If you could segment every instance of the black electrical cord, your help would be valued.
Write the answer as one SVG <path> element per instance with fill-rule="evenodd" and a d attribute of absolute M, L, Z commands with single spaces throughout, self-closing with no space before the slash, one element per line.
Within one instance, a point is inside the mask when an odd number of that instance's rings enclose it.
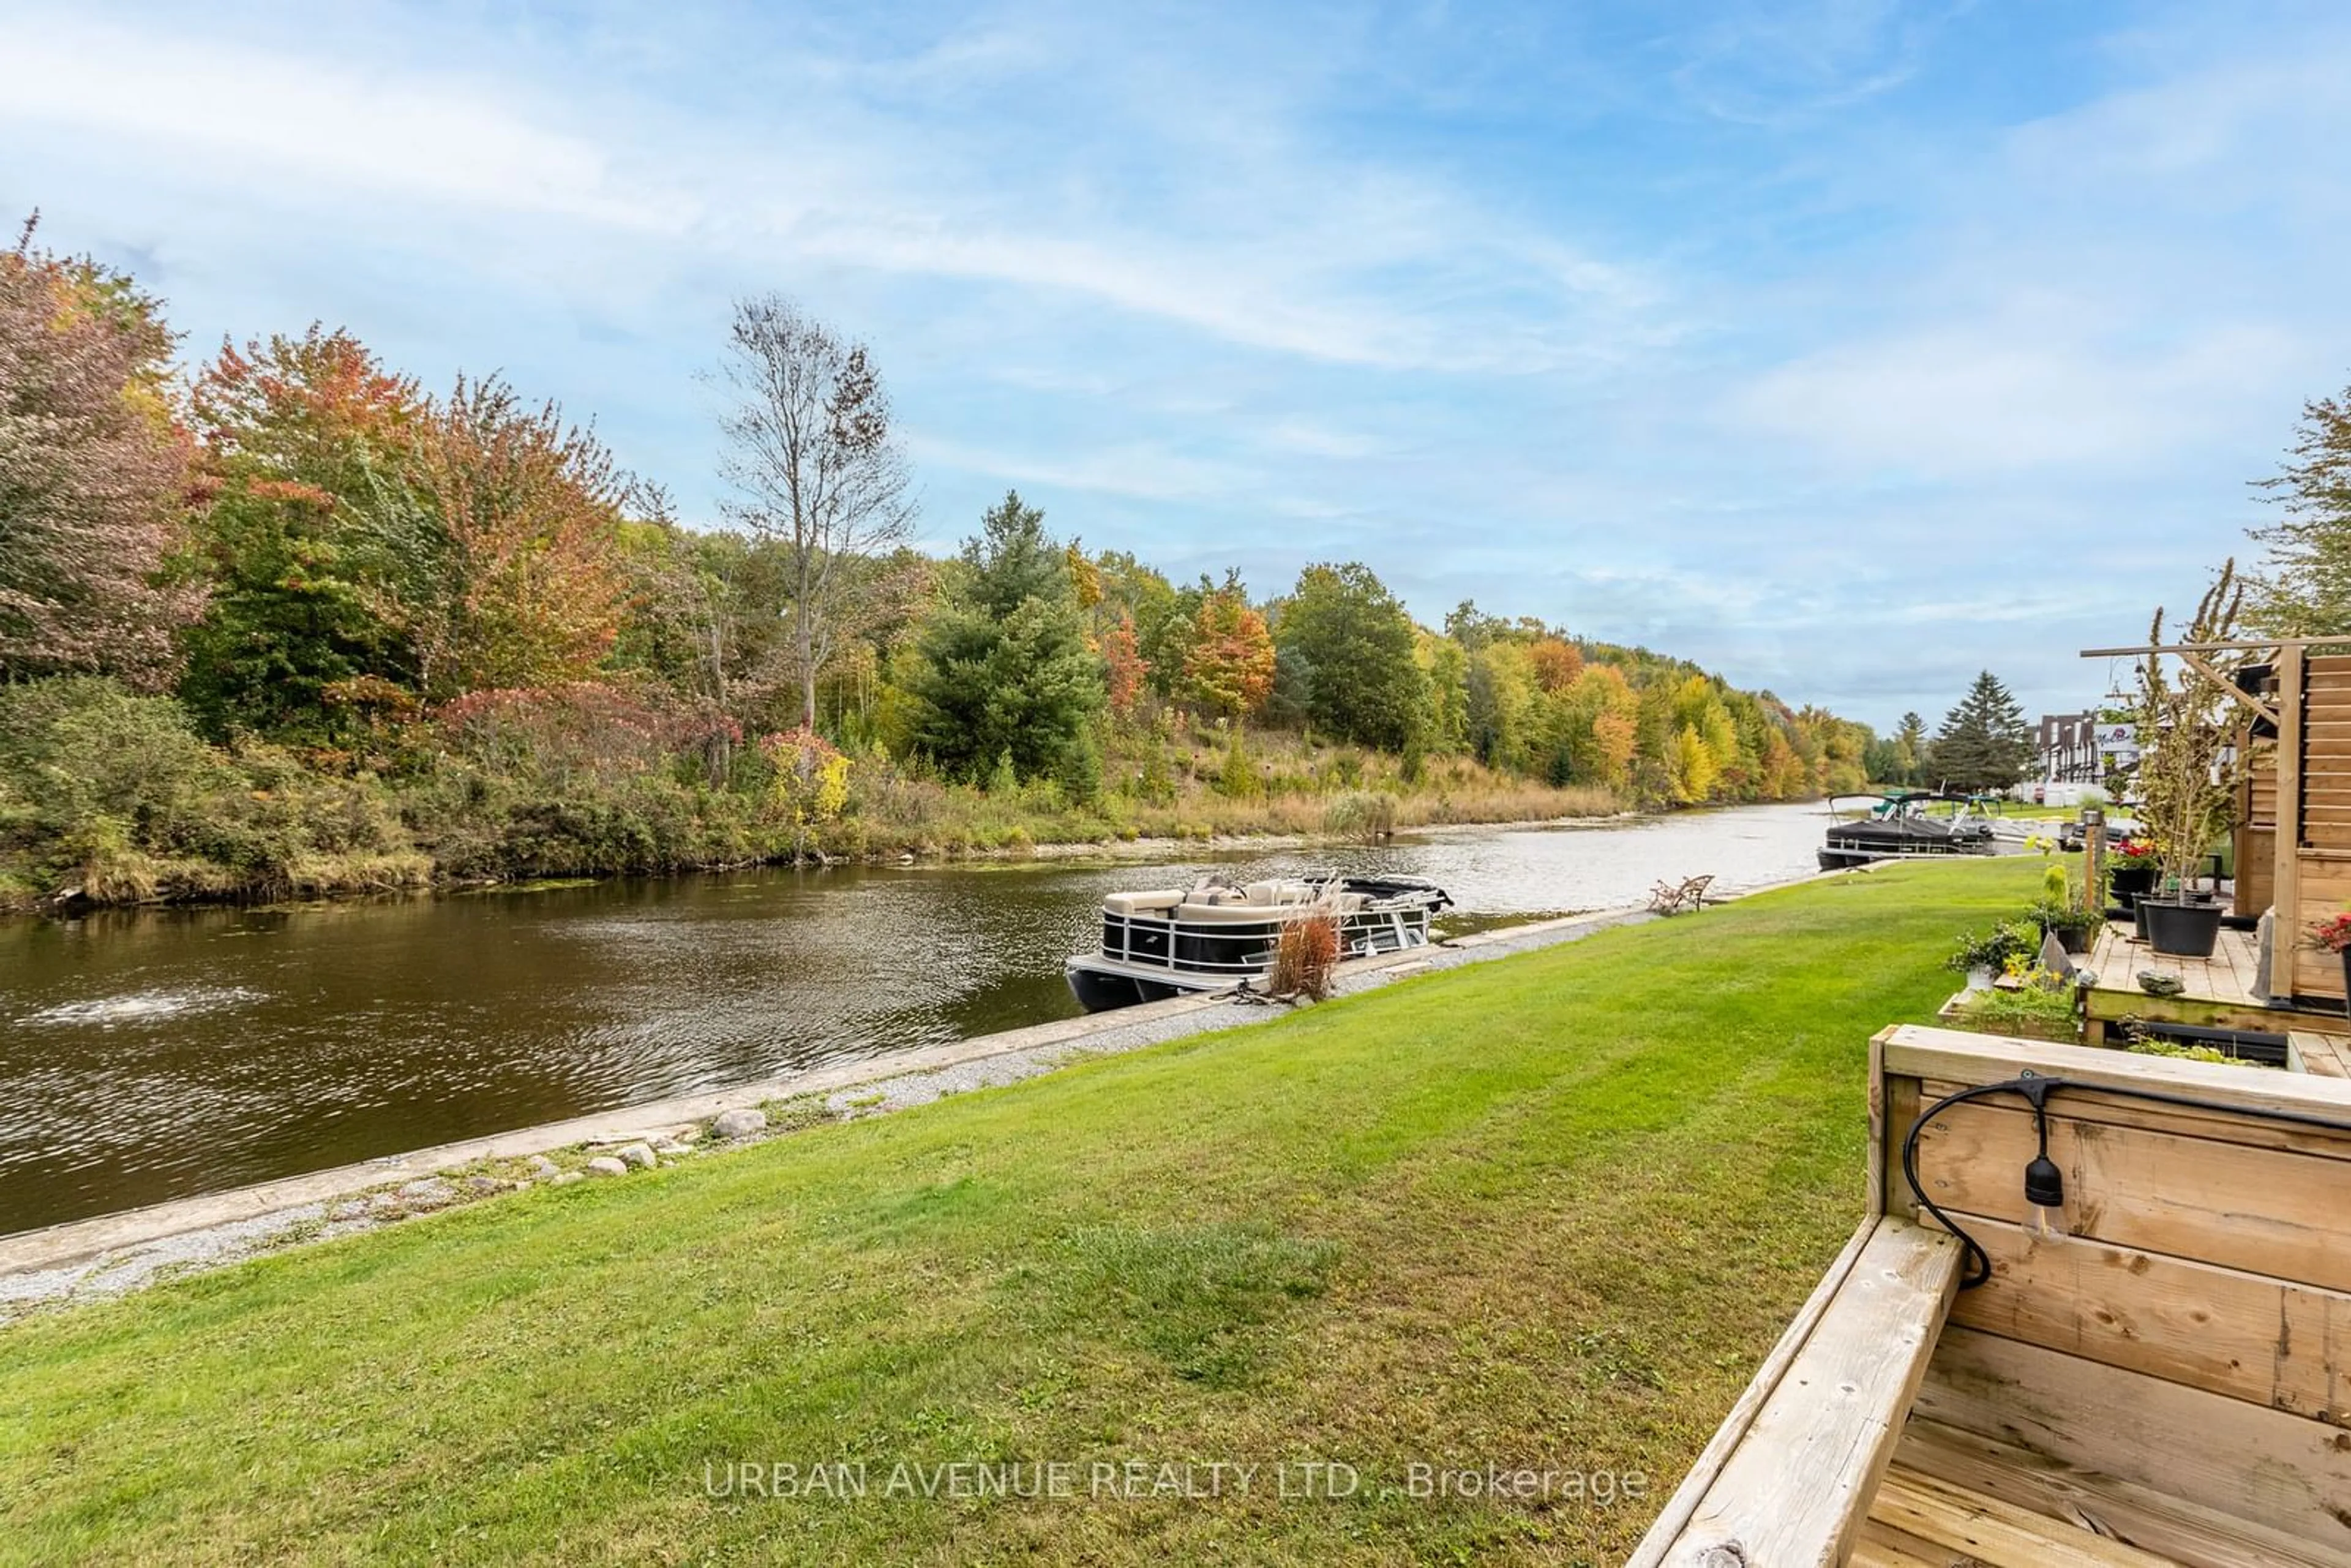
<path fill-rule="evenodd" d="M 2024 1171 L 2026 1200 L 2042 1207 L 2057 1208 L 2063 1202 L 2063 1174 L 2048 1155 L 2047 1100 L 2061 1090 L 2104 1094 L 2177 1107 L 2244 1116 L 2277 1124 L 2307 1127 L 2351 1135 L 2351 1122 L 2280 1108 L 2221 1104 L 2192 1096 L 2108 1083 L 2078 1082 L 2060 1077 L 2038 1075 L 2028 1071 L 2013 1080 L 1967 1087 L 1946 1095 L 1920 1113 L 1905 1136 L 1900 1155 L 1904 1176 L 1924 1208 L 1961 1243 L 1963 1254 L 1959 1290 L 1973 1289 L 1989 1281 L 1993 1269 L 1988 1253 L 1975 1239 L 1928 1197 L 1917 1175 L 1917 1152 L 1920 1134 L 1927 1123 L 1954 1105 L 2011 1092 L 2026 1100 L 2034 1113 L 2039 1152 Z"/>

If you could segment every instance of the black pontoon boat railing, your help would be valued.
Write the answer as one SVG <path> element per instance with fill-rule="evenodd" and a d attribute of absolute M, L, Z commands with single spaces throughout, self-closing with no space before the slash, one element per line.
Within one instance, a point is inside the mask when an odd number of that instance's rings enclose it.
<path fill-rule="evenodd" d="M 1296 917 L 1329 912 L 1339 925 L 1343 948 L 1352 936 L 1368 943 L 1383 933 L 1394 933 L 1400 946 L 1408 939 L 1416 910 L 1320 911 L 1315 904 L 1299 904 L 1281 916 L 1251 922 L 1210 923 L 1136 913 L 1104 912 L 1100 956 L 1104 960 L 1157 967 L 1171 972 L 1250 977 L 1263 970 L 1270 960 L 1284 926 Z"/>

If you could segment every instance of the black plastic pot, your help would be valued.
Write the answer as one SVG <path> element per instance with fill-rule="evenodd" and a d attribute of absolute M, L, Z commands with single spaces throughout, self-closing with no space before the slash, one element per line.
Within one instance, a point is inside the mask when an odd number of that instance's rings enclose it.
<path fill-rule="evenodd" d="M 2153 891 L 2156 868 L 2152 863 L 2132 866 L 2116 866 L 2109 873 L 2109 885 L 2116 901 L 2125 907 L 2131 907 L 2137 899 Z"/>
<path fill-rule="evenodd" d="M 2134 921 L 2137 939 L 2143 944 L 2150 940 L 2148 924 L 2147 902 L 2144 898 L 2133 898 L 2128 905 Z"/>
<path fill-rule="evenodd" d="M 2137 904 L 2151 946 L 2156 953 L 2179 956 L 2209 957 L 2214 949 L 2223 911 L 2218 903 L 2179 898 L 2159 898 L 2149 895 L 2141 897 Z"/>
<path fill-rule="evenodd" d="M 2087 952 L 2091 946 L 2089 930 L 2085 928 L 2057 926 L 2043 921 L 2039 925 L 2045 936 L 2054 934 L 2064 951 L 2070 955 L 2080 955 Z"/>

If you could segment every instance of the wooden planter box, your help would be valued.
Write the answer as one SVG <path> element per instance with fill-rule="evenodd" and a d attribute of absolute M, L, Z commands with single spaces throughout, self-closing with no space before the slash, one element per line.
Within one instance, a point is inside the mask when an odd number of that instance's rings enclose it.
<path fill-rule="evenodd" d="M 2077 1043 L 2081 1038 L 2078 1018 L 2070 1025 L 2028 1020 L 2002 1025 L 1980 1019 L 1965 1010 L 1964 1003 L 1974 993 L 1964 989 L 1949 998 L 1938 1011 L 1938 1018 L 1952 1028 L 2004 1038 L 2036 1040 L 2062 1043 Z"/>

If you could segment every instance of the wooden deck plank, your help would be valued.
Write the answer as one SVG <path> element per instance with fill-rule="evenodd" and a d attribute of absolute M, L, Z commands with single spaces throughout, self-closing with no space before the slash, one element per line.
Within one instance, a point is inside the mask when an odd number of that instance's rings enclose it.
<path fill-rule="evenodd" d="M 2114 1019 L 2127 1018 L 2279 1033 L 2325 1015 L 2263 999 L 2257 994 L 2261 970 L 2255 932 L 2222 927 L 2210 959 L 2158 955 L 2136 938 L 2129 925 L 2108 922 L 2094 938 L 2091 951 L 2081 965 L 2098 978 L 2085 998 L 2094 1043 Z M 2182 982 L 2182 993 L 2169 997 L 2152 997 L 2139 988 L 2137 977 L 2146 970 L 2172 976 Z"/>
<path fill-rule="evenodd" d="M 2072 1238 L 2206 1263 L 2339 1291 L 2351 1291 L 2351 1238 L 2340 1219 L 2351 1207 L 2351 1164 L 2276 1150 L 2147 1131 L 2117 1137 L 2064 1114 L 2061 1096 L 2048 1115 L 2048 1153 L 2064 1172 Z M 1917 1168 L 1928 1196 L 1957 1217 L 1980 1216 L 2020 1225 L 2031 1218 L 2018 1175 L 2037 1152 L 2036 1124 L 2031 1112 L 1980 1101 L 1947 1108 L 1929 1120 L 1919 1134 Z"/>
<path fill-rule="evenodd" d="M 2267 1006 L 2253 994 L 2258 966 L 2253 933 L 2223 926 L 2218 936 L 2213 956 L 2210 959 L 2160 955 L 2135 938 L 2130 926 L 2108 922 L 2095 939 L 2087 967 L 2099 977 L 2098 989 L 2122 991 L 2149 1004 L 2164 999 L 2146 996 L 2137 987 L 2137 975 L 2147 969 L 2179 977 L 2185 986 L 2184 998 L 2252 1007 Z"/>
<path fill-rule="evenodd" d="M 1876 1229 L 1878 1218 L 1874 1214 L 1858 1228 L 1773 1347 L 1633 1553 L 1624 1568 L 1657 1568 L 1729 1457 L 1750 1427 L 1756 1416 L 1774 1392 L 1862 1255 Z"/>
<path fill-rule="evenodd" d="M 1882 1524 L 1873 1519 L 1865 1519 L 1847 1561 L 1848 1568 L 1951 1568 L 1951 1552 Z"/>
<path fill-rule="evenodd" d="M 2351 1295 L 2077 1237 L 2045 1241 L 2013 1225 L 1971 1216 L 1963 1221 L 1991 1259 L 1994 1273 L 1985 1286 L 1959 1297 L 1951 1322 L 2067 1352 L 2123 1369 L 2350 1427 L 2351 1411 L 2340 1403 L 2351 1397 Z"/>
<path fill-rule="evenodd" d="M 2175 1561 L 1944 1480 L 1898 1468 L 1889 1470 L 1870 1509 L 1871 1520 L 1914 1539 L 1957 1552 L 1989 1568 L 2172 1568 Z"/>
<path fill-rule="evenodd" d="M 2351 1077 L 2351 1063 L 2347 1063 L 2343 1052 L 2345 1037 L 2310 1030 L 2290 1030 L 2290 1043 L 2307 1073 L 2337 1078 Z"/>
<path fill-rule="evenodd" d="M 2324 1423 L 1954 1325 L 1945 1331 L 1913 1409 L 1923 1418 L 2035 1450 L 2078 1473 L 2090 1472 L 2210 1512 L 2253 1521 L 2303 1542 L 2351 1542 L 2351 1444 L 2337 1446 L 2346 1434 Z"/>
<path fill-rule="evenodd" d="M 1931 1082 L 1970 1083 L 2001 1082 L 2025 1070 L 2066 1077 L 2078 1092 L 2094 1092 L 2103 1086 L 2159 1090 L 2190 1098 L 2209 1112 L 2285 1110 L 2351 1121 L 2351 1084 L 2306 1075 L 2248 1070 L 2239 1065 L 2161 1058 L 2058 1043 L 2020 1040 L 1918 1025 L 1896 1025 L 1883 1032 L 1886 1071 Z M 2260 1129 L 2248 1123 L 2241 1143 L 2267 1144 Z M 2218 1126 L 2203 1129 L 2203 1136 L 2228 1137 Z"/>
<path fill-rule="evenodd" d="M 1883 1474 L 1956 1291 L 1959 1250 L 1948 1236 L 1896 1219 L 1880 1220 L 1839 1291 L 1700 1499 L 1687 1523 L 1654 1554 L 1634 1559 L 1691 1568 L 1728 1560 L 1782 1568 L 1831 1568 L 1844 1562 Z"/>
<path fill-rule="evenodd" d="M 2097 1472 L 2082 1469 L 1995 1437 L 1969 1433 L 1914 1416 L 1897 1447 L 1896 1464 L 1908 1470 L 1935 1477 L 2199 1568 L 2347 1568 L 2351 1553 L 2291 1536 L 2260 1522 L 2241 1519 Z"/>

